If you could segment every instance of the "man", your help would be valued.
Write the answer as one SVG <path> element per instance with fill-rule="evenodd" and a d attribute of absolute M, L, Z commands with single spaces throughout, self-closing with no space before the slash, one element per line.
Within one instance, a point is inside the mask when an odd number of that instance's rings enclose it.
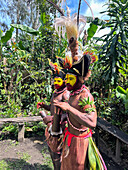
<path fill-rule="evenodd" d="M 67 101 L 69 97 L 69 91 L 67 91 L 67 89 L 65 85 L 64 78 L 65 78 L 65 74 L 62 69 L 61 71 L 56 63 L 55 64 L 51 62 L 50 61 L 50 65 L 53 72 L 54 84 L 55 90 L 52 95 L 51 100 L 51 104 L 49 105 L 44 104 L 44 102 L 39 103 L 37 104 L 37 108 L 43 108 L 48 111 L 50 111 L 51 115 L 52 116 L 47 116 L 43 113 L 45 112 L 40 111 L 40 113 L 42 117 L 45 124 L 47 124 L 47 127 L 45 133 L 46 138 L 48 139 L 47 142 L 49 146 L 49 149 L 51 157 L 53 162 L 54 168 L 54 170 L 59 170 L 60 168 L 60 160 L 61 152 L 56 152 L 55 147 L 57 145 L 58 141 L 58 136 L 53 138 L 50 136 L 48 130 L 51 126 L 53 121 L 55 121 L 57 121 L 52 119 L 54 114 L 58 109 L 59 114 L 60 112 L 59 108 L 57 108 L 55 107 L 53 102 L 54 100 L 59 101 Z M 57 119 L 58 122 L 59 120 L 58 128 L 55 124 L 54 128 L 54 132 L 55 130 L 58 135 L 59 133 L 60 127 L 60 123 L 61 121 L 61 126 L 65 126 L 62 124 L 64 123 L 65 115 L 64 113 L 60 113 L 62 114 L 54 118 L 54 119 Z"/>
<path fill-rule="evenodd" d="M 104 164 L 103 160 L 100 159 L 98 153 L 97 149 L 93 142 L 91 138 L 92 133 L 90 129 L 93 129 L 96 125 L 97 119 L 97 115 L 94 103 L 94 101 L 93 97 L 88 89 L 88 88 L 83 85 L 84 79 L 88 77 L 89 72 L 90 58 L 88 55 L 84 55 L 81 59 L 81 60 L 75 63 L 65 71 L 68 73 L 66 75 L 65 82 L 68 90 L 71 91 L 70 96 L 68 103 L 66 102 L 62 102 L 55 100 L 54 101 L 54 105 L 61 108 L 62 110 L 67 112 L 68 126 L 65 130 L 63 142 L 64 142 L 63 146 L 62 157 L 61 170 L 71 169 L 72 170 L 81 170 L 88 169 L 90 164 L 91 169 L 104 169 L 106 168 Z"/>

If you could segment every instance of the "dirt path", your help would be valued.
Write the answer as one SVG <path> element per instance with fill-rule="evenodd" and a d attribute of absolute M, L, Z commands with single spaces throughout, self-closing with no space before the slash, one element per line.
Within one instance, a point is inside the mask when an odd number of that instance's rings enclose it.
<path fill-rule="evenodd" d="M 47 147 L 46 143 L 43 139 L 39 138 L 31 137 L 33 138 L 26 138 L 24 142 L 20 143 L 15 141 L 16 140 L 6 140 L 0 141 L 0 158 L 1 163 L 0 162 L 1 167 L 0 167 L 0 170 L 2 170 L 1 168 L 3 166 L 2 163 L 3 162 L 3 165 L 6 162 L 7 164 L 5 168 L 5 169 L 9 167 L 9 169 L 13 169 L 18 170 L 20 169 L 25 170 L 47 170 L 52 170 L 53 168 L 51 160 Z M 3 160 L 2 162 L 1 160 Z"/>
<path fill-rule="evenodd" d="M 30 137 L 32 138 L 27 138 L 26 137 L 25 142 L 21 143 L 17 142 L 14 140 L 9 139 L 0 141 L 0 170 L 53 170 L 52 162 L 50 158 L 46 143 L 43 139 L 35 137 Z M 118 164 L 113 161 L 108 155 L 102 152 L 101 153 L 108 169 L 109 170 L 124 170 L 128 169 L 127 167 L 121 165 L 123 164 Z"/>

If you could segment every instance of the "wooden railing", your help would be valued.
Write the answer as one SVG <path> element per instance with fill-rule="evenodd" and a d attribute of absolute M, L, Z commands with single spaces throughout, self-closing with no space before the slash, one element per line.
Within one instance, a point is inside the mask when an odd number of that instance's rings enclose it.
<path fill-rule="evenodd" d="M 11 118 L 1 118 L 0 121 L 0 127 L 4 125 L 6 123 L 17 124 L 19 129 L 18 130 L 18 140 L 19 142 L 23 142 L 24 140 L 25 127 L 25 123 L 39 122 L 43 120 L 42 119 L 41 116 L 34 116 L 32 117 L 25 117 Z"/>
<path fill-rule="evenodd" d="M 95 138 L 96 136 L 96 143 L 98 147 L 99 143 L 99 131 L 100 129 L 104 130 L 104 131 L 109 133 L 115 137 L 116 143 L 116 152 L 115 157 L 116 161 L 120 161 L 120 150 L 122 142 L 128 145 L 128 135 L 124 133 L 124 132 L 120 130 L 116 127 L 114 126 L 110 123 L 106 121 L 101 118 L 98 118 L 97 121 L 97 126 L 95 130 L 96 132 Z M 0 121 L 0 127 L 4 125 L 6 123 L 18 124 L 19 129 L 18 130 L 18 140 L 19 142 L 23 142 L 24 140 L 25 127 L 25 123 L 38 122 L 42 121 L 42 120 L 41 116 L 34 116 L 32 117 L 27 117 L 11 118 L 1 118 Z"/>
<path fill-rule="evenodd" d="M 118 162 L 122 159 L 120 159 L 121 151 L 121 144 L 124 143 L 128 145 L 128 135 L 119 129 L 115 126 L 114 126 L 110 123 L 103 119 L 98 117 L 97 121 L 96 134 L 96 143 L 98 147 L 99 145 L 99 130 L 101 129 L 115 137 L 116 143 L 116 144 L 115 158 L 112 159 L 115 160 Z"/>

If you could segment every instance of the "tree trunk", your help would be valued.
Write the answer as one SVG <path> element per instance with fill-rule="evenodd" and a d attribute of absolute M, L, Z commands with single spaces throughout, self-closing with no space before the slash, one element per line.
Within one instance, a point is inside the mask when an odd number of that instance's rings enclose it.
<path fill-rule="evenodd" d="M 19 12 L 19 7 L 20 3 L 19 0 L 18 0 L 17 11 L 17 24 L 19 24 L 19 17 L 20 19 Z M 16 41 L 18 41 L 18 28 L 16 28 Z"/>

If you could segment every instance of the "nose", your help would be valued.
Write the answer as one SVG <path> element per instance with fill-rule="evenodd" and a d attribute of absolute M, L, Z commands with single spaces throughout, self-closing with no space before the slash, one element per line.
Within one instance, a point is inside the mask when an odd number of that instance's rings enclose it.
<path fill-rule="evenodd" d="M 65 82 L 67 84 L 71 83 L 70 82 L 68 78 Z"/>

